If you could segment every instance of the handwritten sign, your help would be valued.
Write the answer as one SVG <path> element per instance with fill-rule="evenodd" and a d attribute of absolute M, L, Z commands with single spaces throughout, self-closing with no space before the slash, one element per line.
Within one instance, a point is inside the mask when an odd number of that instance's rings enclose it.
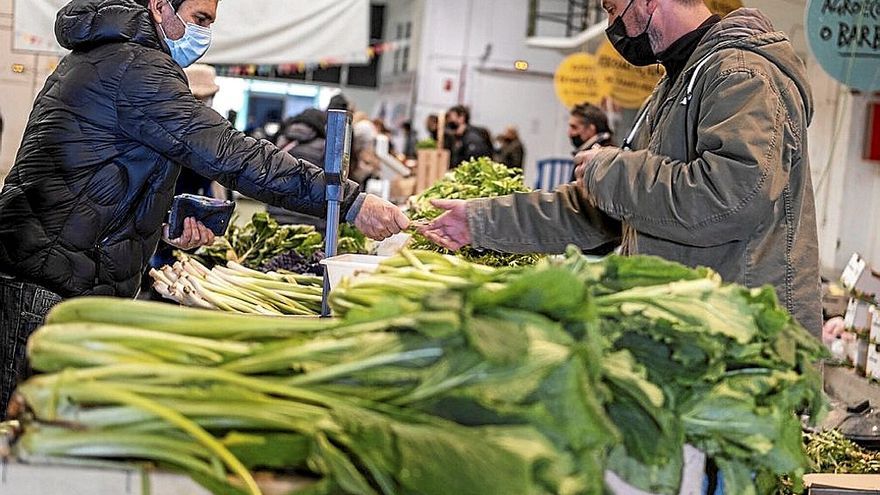
<path fill-rule="evenodd" d="M 605 97 L 609 95 L 609 85 L 604 72 L 599 70 L 597 59 L 594 55 L 587 53 L 575 53 L 562 61 L 554 76 L 554 84 L 557 96 L 567 109 L 581 103 L 590 103 L 597 104 Z"/>
<path fill-rule="evenodd" d="M 639 108 L 652 93 L 655 86 L 664 73 L 662 67 L 658 65 L 653 65 L 642 67 L 633 66 L 620 56 L 610 43 L 606 41 L 599 48 L 597 52 L 598 65 L 605 78 L 610 82 L 610 95 L 616 103 L 625 108 Z"/>
<path fill-rule="evenodd" d="M 807 19 L 806 28 L 810 49 L 824 70 L 836 80 L 852 88 L 864 91 L 873 91 L 880 90 L 880 0 L 810 0 L 807 6 Z"/>

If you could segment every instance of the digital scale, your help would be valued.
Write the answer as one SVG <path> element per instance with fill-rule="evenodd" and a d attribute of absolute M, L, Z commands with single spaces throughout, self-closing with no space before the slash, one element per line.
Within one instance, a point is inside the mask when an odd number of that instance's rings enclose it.
<path fill-rule="evenodd" d="M 345 110 L 332 110 L 328 111 L 327 121 L 324 174 L 326 185 L 327 213 L 325 239 L 325 259 L 336 257 L 339 237 L 340 209 L 340 204 L 343 199 L 344 185 L 347 179 L 349 170 L 352 132 L 351 127 L 351 115 Z M 322 307 L 321 317 L 330 317 L 329 297 L 330 283 L 328 271 L 325 267 L 324 273 Z"/>

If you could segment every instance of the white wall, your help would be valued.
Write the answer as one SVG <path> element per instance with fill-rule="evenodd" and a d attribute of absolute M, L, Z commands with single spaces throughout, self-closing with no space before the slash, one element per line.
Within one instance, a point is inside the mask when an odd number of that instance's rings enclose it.
<path fill-rule="evenodd" d="M 818 87 L 817 108 L 825 111 L 816 118 L 810 131 L 810 146 L 814 172 L 817 201 L 817 214 L 820 233 L 820 255 L 825 275 L 837 278 L 853 252 L 859 252 L 876 267 L 880 266 L 880 163 L 863 160 L 864 143 L 867 125 L 867 106 L 870 101 L 880 101 L 880 97 L 853 94 L 833 81 L 825 89 L 819 81 L 830 78 L 822 73 L 813 76 L 814 92 Z"/>
<path fill-rule="evenodd" d="M 429 114 L 445 112 L 449 107 L 461 103 L 472 107 L 472 123 L 489 128 L 494 135 L 509 125 L 516 125 L 526 148 L 526 173 L 528 184 L 534 181 L 534 164 L 537 159 L 553 156 L 570 156 L 570 146 L 567 142 L 567 111 L 555 97 L 552 74 L 566 54 L 557 51 L 528 48 L 525 44 L 528 18 L 528 0 L 424 0 L 419 68 L 418 96 L 413 126 L 424 136 L 424 121 Z M 527 60 L 531 65 L 528 73 L 513 72 L 513 62 L 520 59 Z M 448 92 L 443 85 L 450 80 L 453 86 Z"/>
<path fill-rule="evenodd" d="M 13 0 L 0 0 L 0 89 L 0 113 L 4 122 L 2 136 L 0 143 L 0 184 L 14 162 L 15 155 L 20 144 L 28 116 L 32 107 L 34 98 L 42 87 L 45 80 L 54 69 L 57 63 L 57 57 L 12 52 L 11 46 L 12 38 L 12 22 Z M 14 73 L 11 67 L 15 64 L 24 65 L 24 73 Z"/>

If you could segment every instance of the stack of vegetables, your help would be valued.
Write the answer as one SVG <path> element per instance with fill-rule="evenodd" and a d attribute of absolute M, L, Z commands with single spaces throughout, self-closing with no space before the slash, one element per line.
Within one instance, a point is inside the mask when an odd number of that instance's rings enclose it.
<path fill-rule="evenodd" d="M 723 470 L 729 494 L 770 493 L 779 474 L 798 479 L 807 464 L 795 410 L 819 411 L 823 404 L 818 376 L 809 364 L 821 355 L 821 347 L 780 308 L 772 289 L 750 290 L 721 283 L 715 274 L 645 257 L 611 258 L 592 264 L 573 251 L 562 261 L 545 260 L 535 266 L 495 269 L 431 252 L 405 252 L 387 262 L 375 277 L 356 280 L 334 292 L 333 306 L 340 318 L 331 320 L 220 315 L 213 312 L 98 299 L 73 300 L 58 306 L 28 344 L 32 367 L 47 374 L 30 379 L 18 389 L 31 412 L 23 417 L 24 433 L 17 444 L 19 455 L 140 459 L 187 472 L 216 493 L 260 493 L 250 471 L 264 469 L 311 475 L 316 483 L 299 493 L 398 494 L 479 493 L 483 494 L 604 493 L 603 472 L 609 468 L 637 487 L 671 495 L 679 490 L 682 446 L 689 442 L 706 451 Z"/>
<path fill-rule="evenodd" d="M 827 430 L 814 432 L 804 432 L 803 436 L 806 452 L 811 462 L 810 472 L 817 473 L 852 474 L 880 474 L 880 452 L 868 450 L 849 440 L 839 430 Z M 791 480 L 783 478 L 779 492 L 782 495 L 788 495 L 793 493 Z"/>
<path fill-rule="evenodd" d="M 433 199 L 475 199 L 502 196 L 531 190 L 524 184 L 521 169 L 510 168 L 485 157 L 481 157 L 464 162 L 454 169 L 447 173 L 445 177 L 426 190 L 413 201 L 410 218 L 415 221 L 428 221 L 436 218 L 443 212 L 430 204 Z M 509 254 L 466 247 L 455 254 L 470 261 L 494 267 L 528 265 L 533 264 L 541 258 L 535 255 Z M 430 250 L 446 253 L 447 252 L 418 234 L 414 234 L 413 249 Z"/>
<path fill-rule="evenodd" d="M 821 473 L 862 474 L 880 474 L 880 452 L 866 450 L 845 437 L 840 431 L 833 430 L 803 433 L 807 453 L 813 463 L 814 472 Z"/>
<path fill-rule="evenodd" d="M 273 315 L 320 315 L 322 302 L 323 278 L 315 275 L 304 275 L 292 272 L 264 272 L 253 270 L 231 261 L 224 266 L 217 265 L 209 269 L 197 260 L 183 255 L 180 260 L 159 270 L 151 268 L 150 275 L 154 280 L 153 289 L 163 297 L 186 306 L 231 312 Z"/>
<path fill-rule="evenodd" d="M 311 226 L 301 225 L 280 225 L 265 212 L 259 212 L 245 227 L 231 226 L 226 236 L 217 238 L 213 245 L 199 249 L 193 257 L 177 251 L 178 262 L 151 270 L 150 274 L 154 281 L 153 288 L 162 297 L 186 306 L 231 312 L 276 315 L 319 315 L 321 310 L 323 268 L 319 262 L 324 259 L 322 235 Z M 341 225 L 338 249 L 340 254 L 366 253 L 366 238 L 352 226 Z"/>
<path fill-rule="evenodd" d="M 323 235 L 312 226 L 304 225 L 281 225 L 265 212 L 254 213 L 251 221 L 246 226 L 231 225 L 226 235 L 222 237 L 218 237 L 213 245 L 201 248 L 196 253 L 195 257 L 205 264 L 211 266 L 215 264 L 225 265 L 229 261 L 257 270 L 268 271 L 288 270 L 300 273 L 309 273 L 322 274 L 319 262 L 323 259 Z M 347 224 L 341 225 L 338 249 L 339 254 L 363 254 L 367 252 L 366 239 L 363 234 Z"/>

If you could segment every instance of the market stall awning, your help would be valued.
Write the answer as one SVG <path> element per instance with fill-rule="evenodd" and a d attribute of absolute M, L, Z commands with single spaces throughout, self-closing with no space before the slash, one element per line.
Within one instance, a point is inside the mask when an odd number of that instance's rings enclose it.
<path fill-rule="evenodd" d="M 252 0 L 223 0 L 218 7 L 218 20 L 214 26 L 214 42 L 204 61 L 217 64 L 276 64 L 325 62 L 334 64 L 367 62 L 366 52 L 369 42 L 369 0 L 260 0 L 258 9 Z M 63 53 L 54 36 L 55 13 L 69 0 L 15 0 L 14 21 L 14 49 L 39 52 Z"/>

